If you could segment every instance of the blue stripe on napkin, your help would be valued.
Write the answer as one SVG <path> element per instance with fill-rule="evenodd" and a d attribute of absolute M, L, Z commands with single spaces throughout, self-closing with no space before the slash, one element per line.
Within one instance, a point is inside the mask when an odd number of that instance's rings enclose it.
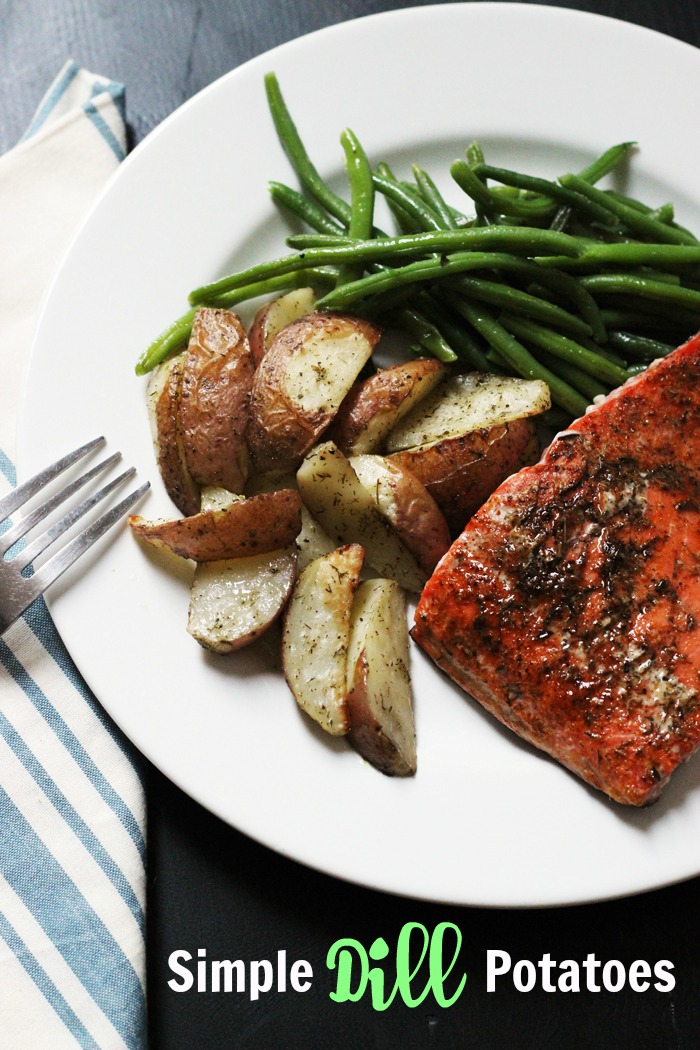
<path fill-rule="evenodd" d="M 85 113 L 113 152 L 117 160 L 121 162 L 125 158 L 125 153 L 121 145 L 98 110 L 92 102 L 86 102 L 83 107 Z"/>
<path fill-rule="evenodd" d="M 11 925 L 0 912 L 0 935 L 36 985 L 64 1023 L 66 1028 L 75 1036 L 83 1050 L 101 1050 L 46 972 Z"/>
<path fill-rule="evenodd" d="M 14 640 L 16 630 L 30 631 L 63 679 L 61 690 L 89 707 L 95 719 L 88 745 L 78 737 L 46 692 L 27 670 L 6 640 L 0 638 L 0 700 L 10 679 L 31 704 L 40 719 L 36 740 L 25 740 L 0 707 L 0 737 L 20 761 L 44 802 L 41 808 L 42 827 L 33 828 L 5 791 L 0 770 L 0 872 L 42 927 L 129 1050 L 143 1050 L 146 1038 L 144 993 L 134 968 L 95 909 L 88 893 L 82 893 L 42 840 L 48 818 L 63 837 L 72 835 L 109 881 L 131 915 L 139 938 L 145 942 L 145 920 L 143 890 L 139 899 L 130 880 L 138 879 L 145 886 L 145 837 L 138 817 L 113 786 L 99 762 L 107 738 L 123 762 L 138 766 L 133 751 L 90 693 L 58 635 L 43 599 L 38 599 L 6 637 Z M 103 800 L 133 842 L 137 866 L 129 878 L 71 802 L 38 757 L 46 747 L 47 736 L 67 751 L 75 765 L 75 778 L 84 778 Z M 97 1047 L 78 1014 L 57 988 L 28 944 L 24 943 L 3 914 L 2 893 L 0 889 L 0 935 L 81 1048 Z M 8 457 L 0 454 L 2 473 L 12 479 L 15 472 Z M 41 670 L 53 681 L 45 666 Z M 10 718 L 14 706 L 8 703 Z"/>
<path fill-rule="evenodd" d="M 145 993 L 130 962 L 108 929 L 77 890 L 73 882 L 44 845 L 4 790 L 0 786 L 0 810 L 6 815 L 0 827 L 0 871 L 11 884 L 22 901 L 56 946 L 70 967 L 122 1037 L 129 1048 L 139 1050 L 143 1033 L 125 1013 L 121 989 L 126 991 L 126 1001 L 132 1003 L 137 1017 L 145 1011 Z M 55 895 L 47 898 L 44 891 L 44 879 L 37 879 L 35 871 L 27 868 L 25 851 L 19 858 L 13 846 L 18 838 L 27 846 L 36 864 L 55 888 Z M 64 912 L 71 916 L 70 939 L 66 935 Z M 116 995 L 114 985 L 117 981 L 121 991 Z M 55 904 L 58 898 L 61 902 L 60 910 Z M 104 967 L 106 959 L 110 960 L 109 968 Z"/>
<path fill-rule="evenodd" d="M 20 141 L 24 141 L 34 135 L 48 119 L 80 71 L 78 64 L 74 60 L 69 60 L 57 77 L 42 100 L 29 126 Z"/>
<path fill-rule="evenodd" d="M 145 962 L 145 814 L 138 755 L 99 706 L 64 647 L 42 598 L 0 640 L 0 826 L 0 960 L 3 976 L 2 996 L 12 996 L 23 1049 L 74 1045 L 91 1050 L 144 1050 L 146 1045 Z M 23 141 L 68 112 L 80 115 L 95 132 L 95 143 L 106 143 L 118 162 L 124 157 L 124 86 L 88 74 L 72 61 L 66 64 L 42 100 Z M 27 1036 L 22 1018 L 28 978 L 42 996 L 41 1035 L 35 1039 L 34 999 L 27 999 Z M 10 457 L 0 448 L 0 494 L 16 486 L 16 471 Z M 0 1016 L 0 1047 L 11 1047 Z"/>
<path fill-rule="evenodd" d="M 124 900 L 143 932 L 143 911 L 133 889 L 118 866 L 80 814 L 76 810 L 38 760 L 19 734 L 0 710 L 0 734 L 25 768 L 45 797 L 68 827 L 97 862 Z M 11 674 L 17 667 L 17 662 L 0 639 L 0 662 L 9 667 Z"/>

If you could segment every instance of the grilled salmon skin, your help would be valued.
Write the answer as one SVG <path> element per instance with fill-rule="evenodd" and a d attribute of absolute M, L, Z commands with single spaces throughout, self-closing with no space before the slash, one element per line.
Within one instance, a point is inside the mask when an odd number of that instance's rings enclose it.
<path fill-rule="evenodd" d="M 507 726 L 618 802 L 639 807 L 655 799 L 672 773 L 700 744 L 700 334 L 629 382 L 555 438 L 539 463 L 508 478 L 469 522 L 426 585 L 416 611 L 412 637 L 463 688 Z"/>

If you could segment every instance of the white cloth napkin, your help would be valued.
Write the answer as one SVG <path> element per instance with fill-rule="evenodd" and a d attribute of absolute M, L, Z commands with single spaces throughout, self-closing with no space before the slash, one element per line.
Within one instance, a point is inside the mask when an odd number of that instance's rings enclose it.
<path fill-rule="evenodd" d="M 101 1050 L 144 1050 L 146 1043 L 145 988 L 145 804 L 137 757 L 83 683 L 40 600 L 0 640 L 0 1047 L 10 1050 L 60 1050 L 79 1047 Z M 68 62 L 50 87 L 21 143 L 0 159 L 0 498 L 15 484 L 14 439 L 20 388 L 38 313 L 49 279 L 81 222 L 126 151 L 123 87 Z"/>

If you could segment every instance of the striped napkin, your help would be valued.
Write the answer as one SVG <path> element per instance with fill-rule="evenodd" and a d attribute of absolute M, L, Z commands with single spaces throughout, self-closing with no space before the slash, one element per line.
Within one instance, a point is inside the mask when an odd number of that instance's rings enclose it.
<path fill-rule="evenodd" d="M 10 1050 L 59 1050 L 80 1047 L 102 1050 L 143 1050 L 146 1045 L 145 976 L 145 804 L 138 759 L 86 687 L 59 638 L 41 599 L 0 640 L 0 1048 Z M 0 160 L 0 499 L 16 482 L 13 462 L 16 415 L 22 378 L 42 297 L 51 276 L 79 224 L 126 152 L 123 87 L 68 62 L 45 95 L 23 140 Z"/>

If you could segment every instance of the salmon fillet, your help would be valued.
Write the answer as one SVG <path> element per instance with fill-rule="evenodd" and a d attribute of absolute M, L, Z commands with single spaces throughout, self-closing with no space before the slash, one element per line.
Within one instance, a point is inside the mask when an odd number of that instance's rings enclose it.
<path fill-rule="evenodd" d="M 700 744 L 700 334 L 628 383 L 557 436 L 538 464 L 525 468 L 505 481 L 469 522 L 426 585 L 416 611 L 413 637 L 446 673 L 509 728 L 621 804 L 641 806 L 656 798 L 673 772 Z"/>

